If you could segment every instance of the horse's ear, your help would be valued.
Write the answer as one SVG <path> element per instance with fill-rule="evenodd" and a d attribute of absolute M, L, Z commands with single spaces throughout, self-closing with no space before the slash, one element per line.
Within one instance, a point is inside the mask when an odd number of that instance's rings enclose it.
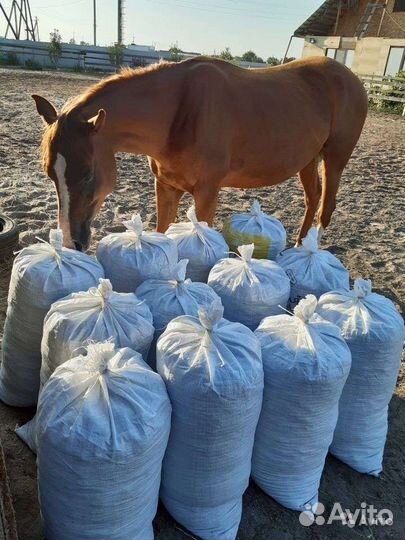
<path fill-rule="evenodd" d="M 57 119 L 58 115 L 56 110 L 54 106 L 47 100 L 41 96 L 37 95 L 31 95 L 35 102 L 37 110 L 44 120 L 48 125 L 53 124 Z"/>
<path fill-rule="evenodd" d="M 88 120 L 88 124 L 90 124 L 92 129 L 93 133 L 96 133 L 100 131 L 103 127 L 105 123 L 106 115 L 106 111 L 103 109 L 99 109 L 98 113 L 92 118 Z"/>

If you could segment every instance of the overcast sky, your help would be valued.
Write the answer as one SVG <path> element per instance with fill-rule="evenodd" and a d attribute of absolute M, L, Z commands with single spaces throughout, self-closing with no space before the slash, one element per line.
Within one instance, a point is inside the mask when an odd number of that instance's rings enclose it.
<path fill-rule="evenodd" d="M 206 53 L 219 52 L 228 45 L 234 55 L 240 55 L 250 48 L 265 59 L 269 56 L 281 57 L 284 53 L 289 37 L 298 26 L 321 4 L 322 0 L 297 0 L 290 2 L 283 0 L 124 0 L 124 43 L 152 44 L 161 49 L 167 49 L 175 42 L 182 50 Z M 58 28 L 65 42 L 74 37 L 78 43 L 81 40 L 92 43 L 93 37 L 93 0 L 30 0 L 32 14 L 38 17 L 41 41 L 49 40 L 49 32 L 54 28 Z M 97 44 L 102 45 L 109 45 L 117 40 L 117 0 L 97 0 Z M 294 39 L 290 55 L 300 56 L 303 44 L 302 39 Z M 0 35 L 4 35 L 5 26 L 3 16 L 0 12 Z M 1 3 L 8 8 L 11 4 L 11 0 Z"/>

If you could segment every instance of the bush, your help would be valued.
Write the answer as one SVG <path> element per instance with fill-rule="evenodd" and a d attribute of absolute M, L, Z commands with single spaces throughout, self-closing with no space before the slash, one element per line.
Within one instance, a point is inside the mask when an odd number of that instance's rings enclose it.
<path fill-rule="evenodd" d="M 404 90 L 405 84 L 405 71 L 399 71 L 395 77 L 401 80 L 395 81 L 393 85 L 387 88 L 381 90 L 381 97 L 375 97 L 372 99 L 370 101 L 371 108 L 380 112 L 385 112 L 397 114 L 401 115 L 404 109 L 405 104 L 400 102 L 390 101 L 385 100 L 384 97 L 401 97 L 398 95 L 398 91 Z"/>
<path fill-rule="evenodd" d="M 16 66 L 20 65 L 20 62 L 16 53 L 12 52 L 7 52 L 9 53 L 3 54 L 0 57 L 0 65 L 11 66 Z"/>
<path fill-rule="evenodd" d="M 61 35 L 58 29 L 54 29 L 54 31 L 50 33 L 50 42 L 48 45 L 48 54 L 53 66 L 57 69 L 59 61 L 62 55 Z"/>
<path fill-rule="evenodd" d="M 29 70 L 33 70 L 42 71 L 43 68 L 41 64 L 38 62 L 34 60 L 29 59 L 25 61 L 25 68 Z"/>
<path fill-rule="evenodd" d="M 125 46 L 122 44 L 116 43 L 115 45 L 111 46 L 108 48 L 108 52 L 111 64 L 116 67 L 117 70 L 122 64 L 123 64 L 125 51 Z"/>

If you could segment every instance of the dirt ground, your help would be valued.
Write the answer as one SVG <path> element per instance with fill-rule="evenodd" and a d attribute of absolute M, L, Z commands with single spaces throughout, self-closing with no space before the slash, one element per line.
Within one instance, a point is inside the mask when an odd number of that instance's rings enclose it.
<path fill-rule="evenodd" d="M 375 289 L 391 298 L 403 314 L 405 310 L 404 276 L 405 272 L 405 121 L 399 117 L 370 113 L 360 141 L 344 173 L 338 204 L 333 220 L 323 239 L 323 246 L 334 252 L 350 270 L 352 277 L 372 278 Z M 404 373 L 403 369 L 390 409 L 390 426 L 385 455 L 384 472 L 378 479 L 360 475 L 333 458 L 328 458 L 320 490 L 320 500 L 326 507 L 325 515 L 329 514 L 334 501 L 353 511 L 363 502 L 381 509 L 390 509 L 395 519 L 392 526 L 363 525 L 350 528 L 336 522 L 330 525 L 305 527 L 299 524 L 297 513 L 286 510 L 261 492 L 254 484 L 245 493 L 243 516 L 237 540 L 356 540 L 360 538 L 404 540 L 405 536 L 405 455 L 404 451 L 405 419 L 405 396 Z M 66 99 L 80 92 L 95 80 L 85 76 L 0 70 L 0 210 L 16 220 L 21 228 L 21 246 L 28 245 L 37 235 L 46 238 L 50 227 L 55 225 L 56 199 L 51 183 L 41 171 L 37 153 L 42 127 L 30 94 L 39 92 L 60 107 Z M 31 418 L 33 411 L 13 409 L 0 404 L 0 434 L 4 447 L 17 518 L 20 540 L 40 540 L 42 536 L 36 492 L 35 458 L 14 433 L 13 428 Z M 121 221 L 135 211 L 140 211 L 148 228 L 154 227 L 155 217 L 152 177 L 145 158 L 126 155 L 118 155 L 119 183 L 94 224 L 94 246 L 96 241 L 109 231 L 122 229 Z M 264 209 L 282 220 L 289 234 L 289 243 L 293 245 L 295 233 L 303 212 L 303 192 L 295 177 L 277 187 L 252 191 L 225 190 L 221 193 L 216 226 L 221 227 L 222 220 L 233 212 L 247 210 L 253 197 L 258 198 Z M 161 540 L 178 540 L 189 538 L 161 507 L 156 518 L 156 539 Z M 10 264 L 0 266 L 0 328 L 4 320 Z M 182 217 L 190 199 L 185 197 L 181 210 Z"/>

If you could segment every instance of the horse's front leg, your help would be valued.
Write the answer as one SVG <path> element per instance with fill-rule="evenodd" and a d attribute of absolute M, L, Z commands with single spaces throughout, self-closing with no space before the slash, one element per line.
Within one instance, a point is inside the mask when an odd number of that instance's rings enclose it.
<path fill-rule="evenodd" d="M 155 189 L 157 213 L 157 221 L 156 230 L 163 233 L 166 231 L 170 224 L 174 222 L 176 218 L 178 206 L 181 198 L 184 192 L 162 182 L 155 178 Z"/>

